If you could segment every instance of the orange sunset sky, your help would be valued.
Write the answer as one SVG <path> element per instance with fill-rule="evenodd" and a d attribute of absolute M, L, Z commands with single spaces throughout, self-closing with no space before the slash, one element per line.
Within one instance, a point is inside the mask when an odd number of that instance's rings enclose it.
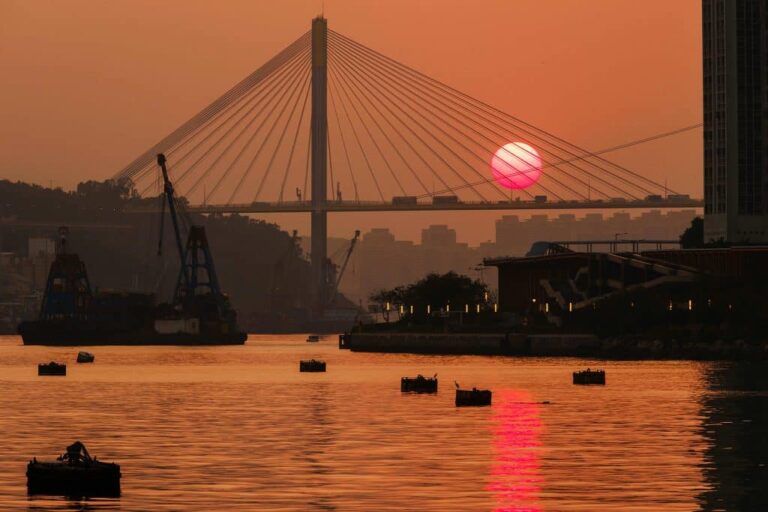
<path fill-rule="evenodd" d="M 85 179 L 106 179 L 308 29 L 311 19 L 323 9 L 322 0 L 229 1 L 153 0 L 112 1 L 0 0 L 0 177 L 71 188 Z M 324 10 L 331 28 L 476 97 L 587 148 L 596 150 L 702 121 L 700 0 L 325 0 Z M 702 196 L 702 152 L 701 129 L 671 138 L 605 156 L 683 193 Z M 503 213 L 434 213 L 331 216 L 330 233 L 347 237 L 354 228 L 389 227 L 401 238 L 417 238 L 421 228 L 437 222 L 456 226 L 460 239 L 473 244 L 493 238 L 493 220 Z M 297 227 L 306 235 L 306 216 L 269 217 L 287 229 Z"/>

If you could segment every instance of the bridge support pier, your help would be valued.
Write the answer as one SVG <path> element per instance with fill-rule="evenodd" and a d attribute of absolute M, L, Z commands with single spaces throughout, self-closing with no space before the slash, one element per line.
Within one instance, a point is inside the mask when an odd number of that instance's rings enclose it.
<path fill-rule="evenodd" d="M 313 301 L 313 313 L 318 316 L 322 315 L 327 295 L 327 205 L 327 20 L 320 15 L 312 21 L 312 78 L 311 145 L 311 257 Z"/>

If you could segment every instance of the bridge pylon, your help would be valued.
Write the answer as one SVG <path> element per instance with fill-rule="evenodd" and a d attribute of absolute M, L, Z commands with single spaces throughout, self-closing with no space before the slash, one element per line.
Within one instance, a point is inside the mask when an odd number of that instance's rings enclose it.
<path fill-rule="evenodd" d="M 312 62 L 311 91 L 311 255 L 311 266 L 314 312 L 321 316 L 327 292 L 327 267 L 326 263 L 327 253 L 327 61 L 327 20 L 320 15 L 312 20 L 311 41 Z"/>

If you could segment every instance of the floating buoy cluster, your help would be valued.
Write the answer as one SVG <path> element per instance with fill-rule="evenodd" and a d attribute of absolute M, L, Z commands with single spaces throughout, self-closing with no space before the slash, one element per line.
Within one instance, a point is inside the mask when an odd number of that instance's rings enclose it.
<path fill-rule="evenodd" d="M 462 390 L 456 382 L 456 391 L 455 404 L 457 407 L 470 406 L 490 406 L 492 401 L 492 392 L 489 390 L 480 390 L 476 388 L 469 390 Z M 401 377 L 401 392 L 406 393 L 437 393 L 438 389 L 438 384 L 437 373 L 431 379 L 419 374 L 415 377 Z"/>
<path fill-rule="evenodd" d="M 38 364 L 38 376 L 67 376 L 67 367 L 66 363 L 60 363 L 53 361 L 50 362 Z M 94 363 L 95 357 L 92 353 L 84 351 L 81 351 L 77 353 L 76 363 Z"/>
<path fill-rule="evenodd" d="M 67 452 L 54 462 L 39 462 L 36 458 L 29 462 L 27 469 L 28 494 L 62 494 L 70 496 L 120 496 L 120 466 L 113 463 L 103 463 L 90 456 L 82 443 L 77 441 L 67 448 Z M 479 407 L 492 405 L 492 391 L 485 389 L 462 389 L 455 380 L 455 407 Z M 402 393 L 435 394 L 438 390 L 437 374 L 430 378 L 419 374 L 415 377 L 401 377 L 400 388 Z M 588 369 L 573 372 L 573 384 L 586 385 L 605 385 L 605 370 Z M 38 375 L 66 376 L 66 364 L 51 362 L 38 364 Z M 326 361 L 310 359 L 300 361 L 299 368 L 300 372 L 326 372 Z M 93 354 L 82 351 L 77 354 L 77 363 L 93 363 L 95 358 Z M 541 404 L 550 404 L 548 400 Z"/>

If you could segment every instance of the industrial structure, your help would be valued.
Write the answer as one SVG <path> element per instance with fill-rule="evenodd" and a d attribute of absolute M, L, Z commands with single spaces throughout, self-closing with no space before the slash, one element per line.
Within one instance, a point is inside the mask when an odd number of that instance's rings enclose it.
<path fill-rule="evenodd" d="M 165 210 L 166 203 L 170 214 L 179 265 L 179 271 L 172 300 L 168 303 L 156 304 L 154 294 L 122 291 L 92 291 L 84 263 L 78 255 L 67 251 L 68 228 L 61 228 L 58 252 L 51 266 L 38 319 L 20 322 L 18 331 L 26 345 L 207 345 L 243 344 L 248 336 L 238 328 L 236 313 L 225 294 L 221 291 L 204 226 L 188 225 L 186 246 L 181 235 L 184 228 L 173 186 L 168 175 L 165 155 L 161 153 L 155 157 L 162 174 L 164 192 L 161 196 L 160 223 L 158 254 L 162 253 Z"/>
<path fill-rule="evenodd" d="M 722 240 L 732 243 L 768 243 L 768 3 L 762 0 L 702 0 L 703 33 L 704 141 L 704 155 L 705 241 Z"/>

